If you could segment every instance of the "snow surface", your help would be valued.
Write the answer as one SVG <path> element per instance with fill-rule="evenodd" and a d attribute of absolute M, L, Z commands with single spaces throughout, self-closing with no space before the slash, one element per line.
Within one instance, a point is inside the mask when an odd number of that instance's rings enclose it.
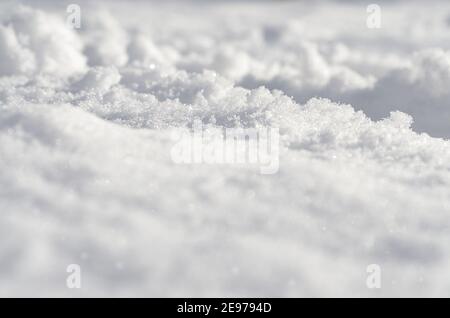
<path fill-rule="evenodd" d="M 445 1 L 381 2 L 384 23 L 380 30 L 366 29 L 366 2 L 252 1 L 173 1 L 151 1 L 79 1 L 82 9 L 82 28 L 74 31 L 65 25 L 67 3 L 63 1 L 4 1 L 0 6 L 0 296 L 331 296 L 450 296 L 450 16 L 450 4 Z M 279 173 L 261 176 L 257 167 L 237 165 L 179 165 L 171 160 L 172 130 L 178 127 L 191 127 L 196 119 L 212 127 L 278 127 L 282 136 Z M 66 288 L 67 265 L 82 265 L 82 289 Z M 382 271 L 382 289 L 367 289 L 367 265 L 380 264 Z"/>

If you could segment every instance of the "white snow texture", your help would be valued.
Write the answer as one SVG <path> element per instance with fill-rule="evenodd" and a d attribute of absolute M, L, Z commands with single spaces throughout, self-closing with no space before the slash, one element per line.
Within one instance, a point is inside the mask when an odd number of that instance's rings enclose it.
<path fill-rule="evenodd" d="M 81 29 L 70 29 L 66 23 L 67 1 L 1 1 L 0 15 L 0 296 L 53 296 L 246 297 L 359 296 L 450 296 L 450 69 L 450 4 L 446 1 L 381 1 L 382 29 L 367 29 L 366 2 L 326 1 L 232 1 L 221 0 L 117 1 L 78 1 L 81 8 Z M 278 127 L 281 135 L 280 171 L 272 175 L 263 175 L 252 165 L 175 164 L 171 157 L 173 128 L 191 128 L 196 119 L 211 127 Z M 73 290 L 66 286 L 68 264 L 80 264 L 82 271 L 82 288 Z M 373 290 L 366 286 L 368 264 L 380 265 L 382 288 Z"/>

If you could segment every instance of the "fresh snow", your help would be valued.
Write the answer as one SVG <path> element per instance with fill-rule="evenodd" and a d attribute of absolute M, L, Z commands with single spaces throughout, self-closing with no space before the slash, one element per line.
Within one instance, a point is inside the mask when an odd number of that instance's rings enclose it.
<path fill-rule="evenodd" d="M 79 1 L 82 11 L 82 28 L 73 30 L 66 26 L 66 8 L 62 2 L 47 0 L 38 5 L 31 1 L 5 1 L 0 7 L 0 296 L 247 296 L 251 297 L 350 296 L 450 296 L 450 4 L 444 1 L 381 2 L 384 23 L 380 30 L 366 29 L 366 2 L 252 1 L 102 1 Z M 196 120 L 214 128 L 278 128 L 281 135 L 279 171 L 271 175 L 260 174 L 259 167 L 248 165 L 176 164 L 171 156 L 174 128 L 192 128 Z M 366 287 L 367 265 L 378 264 L 382 271 L 382 289 L 370 289 Z M 80 264 L 82 271 L 82 289 L 67 289 L 67 265 Z"/>

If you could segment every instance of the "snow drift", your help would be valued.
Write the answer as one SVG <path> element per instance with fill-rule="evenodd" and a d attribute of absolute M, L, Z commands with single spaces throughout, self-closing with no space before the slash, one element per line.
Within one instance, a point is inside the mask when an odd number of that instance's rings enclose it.
<path fill-rule="evenodd" d="M 429 136 L 449 137 L 449 47 L 422 48 L 419 28 L 425 23 L 420 18 L 409 44 L 394 32 L 396 46 L 391 53 L 379 48 L 365 49 L 358 29 L 337 29 L 333 34 L 313 22 L 324 19 L 335 4 L 329 3 L 299 18 L 293 12 L 308 12 L 303 3 L 214 2 L 209 5 L 178 1 L 162 4 L 139 2 L 127 10 L 122 2 L 108 2 L 109 13 L 82 3 L 84 24 L 80 31 L 67 28 L 62 14 L 51 1 L 39 9 L 25 6 L 8 8 L 0 25 L 0 276 L 0 296 L 346 296 L 448 296 L 450 292 L 449 256 L 450 230 L 450 141 Z M 196 119 L 210 127 L 279 127 L 281 135 L 280 172 L 271 176 L 260 175 L 256 167 L 243 165 L 178 165 L 170 158 L 173 129 L 191 127 Z M 84 283 L 79 291 L 65 288 L 66 269 L 69 264 L 80 264 Z M 366 288 L 367 266 L 374 263 L 382 267 L 383 287 L 377 291 Z M 339 15 L 345 15 L 349 24 L 357 25 L 360 17 L 352 18 L 359 8 L 355 3 L 328 21 L 339 24 Z M 442 41 L 446 24 L 440 20 L 429 41 Z M 372 41 L 380 46 L 389 41 L 386 34 L 377 34 Z M 423 12 L 420 2 L 408 10 Z M 236 12 L 246 18 L 236 25 Z M 220 21 L 222 28 L 210 27 Z M 281 12 L 273 15 L 273 5 Z"/>

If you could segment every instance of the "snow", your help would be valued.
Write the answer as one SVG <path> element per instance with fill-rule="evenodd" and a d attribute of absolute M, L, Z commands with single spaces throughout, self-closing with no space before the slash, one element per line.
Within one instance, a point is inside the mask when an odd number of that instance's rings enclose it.
<path fill-rule="evenodd" d="M 301 1 L 141 1 L 105 1 L 97 5 L 81 0 L 82 22 L 81 30 L 67 28 L 65 6 L 49 0 L 38 5 L 28 0 L 0 4 L 0 296 L 209 296 L 289 297 L 312 296 L 448 296 L 450 292 L 450 140 L 450 96 L 449 5 L 445 1 L 380 3 L 383 10 L 383 29 L 367 30 L 365 3 L 329 2 L 314 5 Z M 262 175 L 258 166 L 225 164 L 177 164 L 172 158 L 174 130 L 192 128 L 198 120 L 207 128 L 272 128 L 280 131 L 279 171 Z M 82 289 L 66 288 L 67 266 L 78 263 L 82 270 Z M 382 271 L 382 289 L 367 289 L 367 266 L 371 264 L 379 264 Z"/>
<path fill-rule="evenodd" d="M 34 10 L 28 7 L 18 6 L 11 13 L 8 19 L 5 20 L 0 30 L 1 38 L 0 46 L 2 49 L 0 54 L 2 59 L 0 70 L 0 75 L 30 74 L 38 72 L 60 77 L 64 77 L 71 76 L 84 71 L 86 62 L 85 57 L 81 52 L 82 46 L 81 40 L 71 30 L 67 28 L 64 21 L 52 15 L 45 14 L 45 12 Z"/>

